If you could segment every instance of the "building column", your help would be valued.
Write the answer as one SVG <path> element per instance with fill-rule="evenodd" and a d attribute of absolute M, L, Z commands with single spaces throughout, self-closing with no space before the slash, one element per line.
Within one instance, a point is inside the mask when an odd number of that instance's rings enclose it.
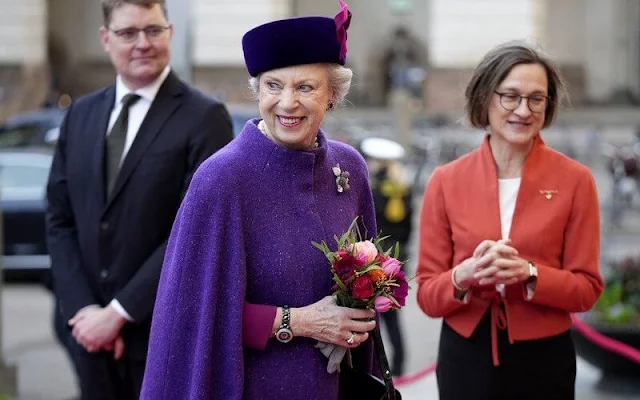
<path fill-rule="evenodd" d="M 626 9 L 623 15 L 626 23 L 626 52 L 625 50 L 626 58 L 627 84 L 630 91 L 637 101 L 640 101 L 640 3 L 636 0 L 626 0 Z"/>
<path fill-rule="evenodd" d="M 632 97 L 637 95 L 640 78 L 638 45 L 640 40 L 638 17 L 640 17 L 640 5 L 634 0 L 603 1 L 599 0 L 585 0 L 586 7 L 585 14 L 585 43 L 586 49 L 584 62 L 586 73 L 586 84 L 587 98 L 593 103 L 629 103 Z"/>
<path fill-rule="evenodd" d="M 47 6 L 45 0 L 23 0 L 19 2 L 8 0 L 0 0 L 0 25 L 7 28 L 0 32 L 0 85 L 6 92 L 6 98 L 0 100 L 0 117 L 6 117 L 16 112 L 37 108 L 43 101 L 47 93 L 49 86 L 46 63 Z M 17 370 L 15 366 L 10 366 L 5 363 L 2 348 L 2 326 L 3 320 L 1 303 L 3 288 L 2 264 L 0 259 L 0 393 L 6 395 L 13 396 L 17 395 Z M 2 254 L 2 229 L 0 229 L 0 254 Z M 0 214 L 0 228 L 2 227 L 1 212 Z M 5 75 L 3 71 L 14 71 Z"/>
<path fill-rule="evenodd" d="M 46 38 L 47 21 L 46 16 L 47 9 L 45 0 L 23 0 L 19 2 L 8 0 L 0 0 L 0 24 L 4 29 L 0 31 L 0 95 L 0 121 L 17 112 L 38 108 L 45 99 L 49 86 L 49 80 L 47 75 Z"/>
<path fill-rule="evenodd" d="M 181 79 L 187 82 L 193 82 L 193 65 L 191 55 L 191 45 L 190 40 L 191 34 L 190 25 L 191 5 L 189 0 L 167 0 L 167 9 L 169 20 L 174 27 L 171 52 L 171 64 L 172 68 Z"/>

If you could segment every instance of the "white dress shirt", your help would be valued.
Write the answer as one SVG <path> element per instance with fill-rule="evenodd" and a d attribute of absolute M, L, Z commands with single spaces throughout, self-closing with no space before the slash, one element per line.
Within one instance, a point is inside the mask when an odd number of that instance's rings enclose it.
<path fill-rule="evenodd" d="M 508 179 L 499 179 L 499 201 L 502 239 L 508 239 L 509 237 L 514 211 L 521 181 L 521 178 L 510 178 Z"/>
<path fill-rule="evenodd" d="M 142 97 L 130 107 L 129 112 L 128 126 L 125 146 L 122 155 L 121 164 L 134 141 L 138 131 L 150 107 L 162 84 L 170 72 L 170 68 L 168 65 L 153 83 L 147 86 L 134 91 L 127 88 L 119 74 L 116 79 L 116 90 L 114 106 L 110 116 L 108 127 L 106 134 L 108 136 L 122 109 L 122 100 L 127 94 L 134 93 Z"/>
<path fill-rule="evenodd" d="M 508 239 L 509 237 L 514 211 L 521 181 L 521 178 L 510 178 L 508 179 L 499 179 L 499 202 L 501 226 L 501 233 L 502 239 Z M 495 289 L 504 297 L 505 295 L 505 284 L 497 284 Z"/>
<path fill-rule="evenodd" d="M 168 65 L 153 83 L 147 86 L 134 91 L 130 90 L 124 83 L 119 74 L 116 79 L 116 90 L 114 106 L 110 116 L 108 128 L 106 134 L 109 134 L 119 115 L 122 108 L 122 100 L 128 93 L 135 93 L 141 97 L 137 102 L 130 107 L 129 114 L 128 126 L 125 144 L 120 162 L 122 163 L 131 147 L 147 113 L 161 86 L 170 72 L 170 68 Z M 110 304 L 117 312 L 129 321 L 134 320 L 115 297 Z"/>

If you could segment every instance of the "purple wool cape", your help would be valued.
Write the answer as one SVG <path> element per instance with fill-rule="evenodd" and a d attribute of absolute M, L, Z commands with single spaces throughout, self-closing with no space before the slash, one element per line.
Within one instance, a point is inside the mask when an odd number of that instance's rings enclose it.
<path fill-rule="evenodd" d="M 205 161 L 195 174 L 179 211 L 170 236 L 154 310 L 146 370 L 141 396 L 143 400 L 268 399 L 336 400 L 338 390 L 338 375 L 326 373 L 327 359 L 314 346 L 316 342 L 309 338 L 296 337 L 287 345 L 270 338 L 264 351 L 242 347 L 242 310 L 245 301 L 256 304 L 297 307 L 309 305 L 331 294 L 332 282 L 328 260 L 310 242 L 324 240 L 335 250 L 334 234 L 340 236 L 357 216 L 361 216 L 363 236 L 370 238 L 376 235 L 375 215 L 366 164 L 360 154 L 348 145 L 326 139 L 321 131 L 318 135 L 319 148 L 307 151 L 295 151 L 279 147 L 257 129 L 257 120 L 250 120 L 236 139 Z M 355 367 L 368 371 L 373 368 L 373 349 L 371 339 L 353 352 Z M 338 193 L 333 169 L 337 164 L 350 174 L 348 190 Z"/>

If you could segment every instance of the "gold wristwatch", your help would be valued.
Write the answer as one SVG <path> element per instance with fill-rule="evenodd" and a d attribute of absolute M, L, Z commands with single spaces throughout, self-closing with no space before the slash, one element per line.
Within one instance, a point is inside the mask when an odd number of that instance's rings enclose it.
<path fill-rule="evenodd" d="M 528 277 L 525 282 L 526 284 L 531 283 L 536 281 L 538 276 L 537 267 L 530 261 L 528 261 Z"/>

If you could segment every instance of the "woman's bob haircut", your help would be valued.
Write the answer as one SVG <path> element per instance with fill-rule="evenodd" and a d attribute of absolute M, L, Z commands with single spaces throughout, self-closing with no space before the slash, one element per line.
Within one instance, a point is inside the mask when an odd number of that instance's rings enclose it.
<path fill-rule="evenodd" d="M 488 110 L 494 92 L 514 67 L 523 64 L 539 64 L 545 69 L 548 81 L 548 92 L 549 102 L 545 114 L 543 128 L 546 128 L 552 124 L 557 114 L 558 107 L 568 98 L 566 85 L 555 62 L 541 50 L 521 41 L 514 41 L 505 43 L 496 47 L 487 53 L 475 69 L 465 91 L 465 114 L 468 122 L 475 128 L 484 129 L 489 125 Z"/>

